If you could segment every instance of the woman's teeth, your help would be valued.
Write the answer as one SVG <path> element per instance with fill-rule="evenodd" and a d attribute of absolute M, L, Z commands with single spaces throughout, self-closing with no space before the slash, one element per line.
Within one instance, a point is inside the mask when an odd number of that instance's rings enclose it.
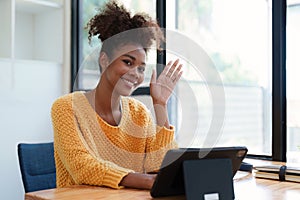
<path fill-rule="evenodd" d="M 128 84 L 132 86 L 135 86 L 133 85 L 137 84 L 137 82 L 133 82 L 125 79 L 121 79 L 124 81 Z"/>

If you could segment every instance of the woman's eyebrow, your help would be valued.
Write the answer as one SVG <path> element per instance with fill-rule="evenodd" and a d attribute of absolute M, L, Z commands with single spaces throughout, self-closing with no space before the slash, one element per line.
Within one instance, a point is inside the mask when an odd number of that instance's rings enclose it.
<path fill-rule="evenodd" d="M 134 56 L 127 54 L 122 55 L 130 58 L 133 60 L 137 60 L 136 59 Z"/>
<path fill-rule="evenodd" d="M 128 57 L 135 61 L 136 61 L 136 58 L 133 56 L 128 54 L 124 54 L 123 56 Z M 144 62 L 142 62 L 141 65 L 144 66 L 147 64 Z"/>

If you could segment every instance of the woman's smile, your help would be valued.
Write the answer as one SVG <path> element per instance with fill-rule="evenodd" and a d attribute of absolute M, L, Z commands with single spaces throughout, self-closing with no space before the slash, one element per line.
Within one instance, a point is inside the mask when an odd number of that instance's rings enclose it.
<path fill-rule="evenodd" d="M 133 80 L 127 79 L 123 77 L 119 78 L 123 81 L 128 88 L 132 89 L 137 86 L 138 82 Z"/>

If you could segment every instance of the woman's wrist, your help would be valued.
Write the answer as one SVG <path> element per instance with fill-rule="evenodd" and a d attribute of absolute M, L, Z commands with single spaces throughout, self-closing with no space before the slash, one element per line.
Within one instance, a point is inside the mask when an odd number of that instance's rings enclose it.
<path fill-rule="evenodd" d="M 153 105 L 167 106 L 167 102 L 165 102 L 152 98 Z"/>
<path fill-rule="evenodd" d="M 169 128 L 169 122 L 167 110 L 167 105 L 165 105 L 157 104 L 153 103 L 154 111 L 155 111 L 156 123 L 157 125 L 162 127 L 165 126 L 167 128 Z"/>

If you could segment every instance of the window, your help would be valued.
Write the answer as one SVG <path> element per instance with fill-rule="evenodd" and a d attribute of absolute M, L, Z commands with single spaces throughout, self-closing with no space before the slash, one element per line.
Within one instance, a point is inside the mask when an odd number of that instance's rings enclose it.
<path fill-rule="evenodd" d="M 299 59 L 296 53 L 300 51 L 299 30 L 300 7 L 298 0 L 289 0 L 286 8 L 286 1 L 276 0 L 167 0 L 122 0 L 123 3 L 135 12 L 144 11 L 161 20 L 161 25 L 166 25 L 166 37 L 167 41 L 166 52 L 162 58 L 157 56 L 155 52 L 151 52 L 148 58 L 148 68 L 145 85 L 149 84 L 151 69 L 156 66 L 156 60 L 168 60 L 180 57 L 185 66 L 183 77 L 171 99 L 169 110 L 171 122 L 175 124 L 180 145 L 192 147 L 206 145 L 202 142 L 208 138 L 214 127 L 212 125 L 216 113 L 223 120 L 221 129 L 209 144 L 220 146 L 243 145 L 248 147 L 249 153 L 257 157 L 286 161 L 286 153 L 290 161 L 299 156 L 300 142 L 299 134 L 300 130 L 299 121 L 300 98 L 296 92 Z M 73 59 L 72 78 L 73 90 L 89 90 L 95 86 L 100 75 L 97 58 L 100 47 L 96 38 L 88 45 L 87 32 L 83 29 L 88 20 L 95 14 L 96 8 L 103 4 L 107 0 L 78 0 L 73 2 L 73 37 L 72 50 Z M 207 63 L 212 65 L 221 81 L 208 77 L 211 75 L 202 72 L 189 56 L 199 52 L 206 56 Z M 198 46 L 196 50 L 189 48 L 188 43 L 182 43 L 177 48 L 188 49 L 188 53 L 183 56 L 172 50 L 172 36 L 179 36 L 184 38 L 192 45 Z M 213 91 L 218 89 L 224 92 L 224 96 L 214 102 Z M 285 26 L 287 16 L 287 31 L 285 36 Z"/>
<path fill-rule="evenodd" d="M 177 92 L 178 99 L 186 99 L 179 106 L 183 106 L 177 110 L 187 109 L 184 116 L 180 117 L 183 123 L 177 122 L 183 126 L 181 130 L 185 138 L 187 133 L 191 134 L 189 139 L 194 141 L 187 142 L 192 146 L 202 146 L 204 139 L 217 133 L 209 132 L 209 128 L 214 114 L 211 112 L 212 106 L 212 101 L 207 88 L 209 85 L 222 84 L 217 87 L 223 87 L 225 92 L 225 116 L 222 130 L 219 136 L 215 138 L 216 145 L 221 146 L 244 145 L 249 148 L 249 153 L 258 154 L 271 155 L 272 151 L 271 146 L 271 105 L 272 101 L 271 74 L 272 65 L 271 60 L 271 11 L 270 1 L 260 0 L 243 1 L 237 0 L 228 0 L 224 1 L 212 0 L 175 0 L 172 6 L 167 6 L 167 15 L 170 15 L 167 21 L 167 29 L 174 29 L 189 37 L 201 47 L 202 47 L 214 64 L 222 80 L 222 83 L 216 83 L 212 80 L 206 81 L 207 77 L 201 77 L 201 72 L 197 73 L 194 66 L 190 65 L 187 58 L 185 66 L 184 81 L 179 86 Z M 187 94 L 187 88 L 191 88 L 196 98 L 184 98 Z M 195 120 L 183 121 L 183 119 L 193 115 L 193 119 L 199 119 L 199 123 Z M 252 14 L 255 9 L 255 15 Z M 198 109 L 194 107 L 198 105 Z"/>
<path fill-rule="evenodd" d="M 287 70 L 286 74 L 287 86 L 287 156 L 288 160 L 295 162 L 300 162 L 300 103 L 300 95 L 298 91 L 298 87 L 300 84 L 299 76 L 300 72 L 300 60 L 299 56 L 300 48 L 300 37 L 299 39 L 300 31 L 300 25 L 299 27 L 300 19 L 300 1 L 288 1 L 287 14 L 287 55 L 286 66 Z"/>

